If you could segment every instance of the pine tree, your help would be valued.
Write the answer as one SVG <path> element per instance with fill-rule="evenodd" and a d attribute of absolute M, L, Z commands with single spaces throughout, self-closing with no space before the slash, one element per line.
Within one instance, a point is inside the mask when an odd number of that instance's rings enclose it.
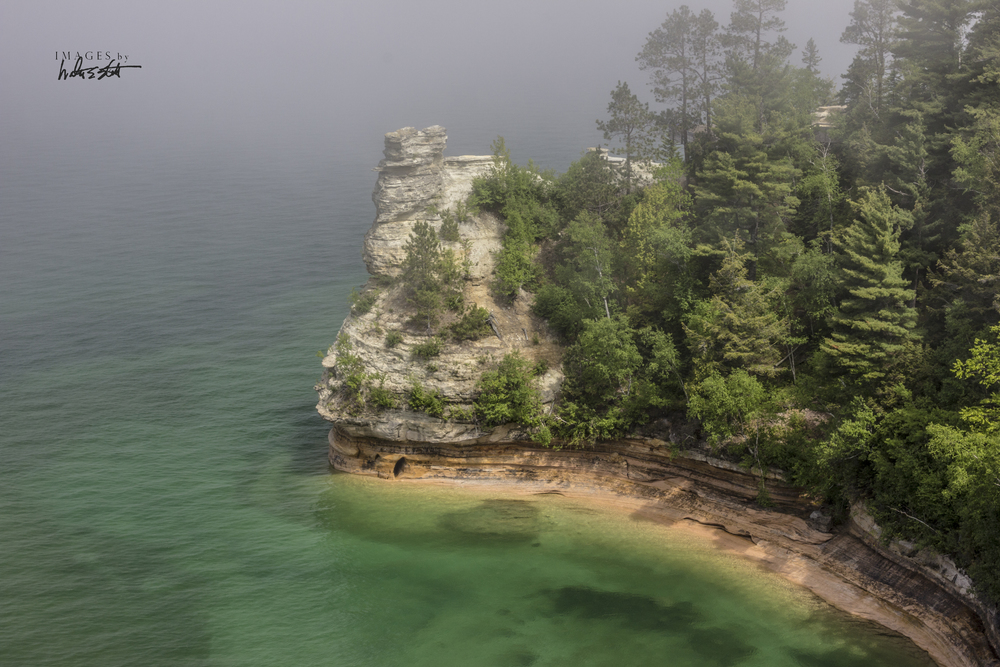
<path fill-rule="evenodd" d="M 742 252 L 742 245 L 737 242 L 727 247 L 727 254 L 720 268 L 711 278 L 712 299 L 696 304 L 684 328 L 687 335 L 687 342 L 704 376 L 723 367 L 745 370 L 756 375 L 773 376 L 780 372 L 778 365 L 782 358 L 779 346 L 788 329 L 787 323 L 775 309 L 778 293 L 750 280 L 747 275 L 747 257 Z"/>
<path fill-rule="evenodd" d="M 862 382 L 877 382 L 884 378 L 916 339 L 913 329 L 916 322 L 916 310 L 909 305 L 914 295 L 902 275 L 902 264 L 897 259 L 900 248 L 900 228 L 908 215 L 892 205 L 884 189 L 866 191 L 853 204 L 859 216 L 836 243 L 843 284 L 849 294 L 841 300 L 839 312 L 831 317 L 832 335 L 824 340 L 822 348 L 844 371 Z"/>
<path fill-rule="evenodd" d="M 405 248 L 407 254 L 404 260 L 402 277 L 408 293 L 408 300 L 415 308 L 414 321 L 424 321 L 428 329 L 435 323 L 442 308 L 442 285 L 437 275 L 441 256 L 441 247 L 434 229 L 423 221 L 415 223 Z"/>
<path fill-rule="evenodd" d="M 726 68 L 728 76 L 728 87 L 753 100 L 756 110 L 755 129 L 759 132 L 763 130 L 771 111 L 782 104 L 788 79 L 789 68 L 787 60 L 796 47 L 780 34 L 786 29 L 779 15 L 786 7 L 786 0 L 734 0 L 734 7 L 724 40 L 726 47 Z"/>
<path fill-rule="evenodd" d="M 884 97 L 884 89 L 891 47 L 896 28 L 897 9 L 894 0 L 855 0 L 854 8 L 851 14 L 852 22 L 844 31 L 840 39 L 841 42 L 860 45 L 858 57 L 864 64 L 864 70 L 870 74 L 873 90 L 870 96 L 872 110 L 877 118 L 881 113 Z"/>
<path fill-rule="evenodd" d="M 647 103 L 642 103 L 630 90 L 628 84 L 620 81 L 611 95 L 612 99 L 608 106 L 609 119 L 605 121 L 597 120 L 597 127 L 603 134 L 606 141 L 617 139 L 625 152 L 625 177 L 628 191 L 631 191 L 633 180 L 633 163 L 637 160 L 648 160 L 654 149 L 653 132 L 654 120 Z"/>
<path fill-rule="evenodd" d="M 899 118 L 893 125 L 904 125 L 918 118 L 923 125 L 923 140 L 926 152 L 926 177 L 931 203 L 927 213 L 933 218 L 944 221 L 944 240 L 953 241 L 962 218 L 970 212 L 968 198 L 957 197 L 951 182 L 955 165 L 951 152 L 954 128 L 968 124 L 965 108 L 970 85 L 968 68 L 963 63 L 965 41 L 976 4 L 971 0 L 907 0 L 899 5 L 901 9 L 899 38 L 892 51 L 900 64 L 903 77 L 898 86 Z"/>
<path fill-rule="evenodd" d="M 697 16 L 685 5 L 672 12 L 657 29 L 650 33 L 642 50 L 636 58 L 641 70 L 649 70 L 656 101 L 675 105 L 669 114 L 681 144 L 687 149 L 690 130 L 704 120 L 706 125 L 710 124 L 711 102 L 718 78 L 718 68 L 721 51 L 717 35 L 718 25 L 710 11 L 704 10 Z"/>
<path fill-rule="evenodd" d="M 705 240 L 712 243 L 737 236 L 745 243 L 753 258 L 748 270 L 751 280 L 756 279 L 757 265 L 779 241 L 799 203 L 793 192 L 792 184 L 801 174 L 784 151 L 773 151 L 780 154 L 772 158 L 769 153 L 783 137 L 758 132 L 754 129 L 756 112 L 753 100 L 736 95 L 730 95 L 719 102 L 717 149 L 706 158 L 695 187 L 696 206 L 705 223 L 702 228 L 710 235 Z"/>

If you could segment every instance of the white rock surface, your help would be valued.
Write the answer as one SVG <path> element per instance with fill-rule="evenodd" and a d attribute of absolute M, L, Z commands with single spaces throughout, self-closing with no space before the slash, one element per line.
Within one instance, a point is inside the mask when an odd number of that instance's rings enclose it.
<path fill-rule="evenodd" d="M 427 443 L 522 440 L 529 435 L 511 426 L 483 430 L 469 421 L 447 421 L 409 410 L 406 403 L 414 382 L 440 393 L 446 404 L 445 417 L 454 410 L 471 410 L 480 376 L 508 352 L 517 350 L 531 362 L 545 361 L 550 369 L 537 380 L 547 409 L 556 399 L 563 377 L 560 369 L 562 349 L 543 321 L 530 313 L 530 295 L 524 295 L 511 304 L 495 302 L 489 289 L 496 254 L 506 225 L 492 213 L 480 213 L 459 224 L 460 242 L 447 244 L 460 259 L 469 259 L 469 274 L 463 292 L 466 305 L 481 305 L 492 313 L 502 338 L 492 335 L 477 341 L 453 342 L 445 327 L 458 316 L 449 312 L 435 330 L 447 339 L 440 356 L 425 360 L 412 358 L 411 349 L 429 339 L 429 332 L 408 322 L 410 315 L 404 285 L 375 286 L 400 275 L 407 242 L 415 222 L 424 221 L 439 229 L 441 217 L 426 210 L 432 204 L 439 210 L 452 210 L 469 198 L 474 178 L 488 174 L 493 156 L 443 157 L 447 135 L 443 127 L 433 126 L 420 131 L 408 127 L 385 135 L 385 148 L 373 197 L 377 218 L 366 235 L 363 256 L 372 278 L 364 290 L 378 290 L 378 297 L 368 314 L 351 313 L 340 329 L 369 374 L 383 378 L 381 385 L 395 396 L 399 407 L 378 412 L 353 409 L 344 399 L 333 346 L 323 360 L 324 374 L 317 388 L 320 398 L 317 408 L 322 416 L 354 436 Z M 387 331 L 400 331 L 404 342 L 391 349 L 384 344 Z"/>

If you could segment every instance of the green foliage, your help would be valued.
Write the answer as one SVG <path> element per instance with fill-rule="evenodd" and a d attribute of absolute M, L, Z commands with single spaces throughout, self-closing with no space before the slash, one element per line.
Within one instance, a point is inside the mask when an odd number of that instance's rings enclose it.
<path fill-rule="evenodd" d="M 464 272 L 452 248 L 443 249 L 433 228 L 425 222 L 419 220 L 413 226 L 406 248 L 402 277 L 406 287 L 407 299 L 413 310 L 412 322 L 423 323 L 429 330 L 438 320 L 444 305 L 454 310 L 461 307 L 461 295 L 458 288 Z"/>
<path fill-rule="evenodd" d="M 492 334 L 492 330 L 489 324 L 489 311 L 477 306 L 470 308 L 465 312 L 460 320 L 451 326 L 452 335 L 456 341 L 477 340 Z"/>
<path fill-rule="evenodd" d="M 396 408 L 398 404 L 394 394 L 390 391 L 384 388 L 385 374 L 380 373 L 375 376 L 379 383 L 378 386 L 370 385 L 368 391 L 368 402 L 378 410 Z"/>
<path fill-rule="evenodd" d="M 337 358 L 337 375 L 342 381 L 347 389 L 360 398 L 360 392 L 364 382 L 367 377 L 362 360 L 353 353 L 353 344 L 346 334 L 342 333 L 338 335 L 335 347 Z"/>
<path fill-rule="evenodd" d="M 445 304 L 448 310 L 455 312 L 461 312 L 464 305 L 464 296 L 459 292 L 452 292 L 445 297 Z"/>
<path fill-rule="evenodd" d="M 622 396 L 628 396 L 642 363 L 642 358 L 633 339 L 632 330 L 627 319 L 622 316 L 585 321 L 583 330 L 574 345 L 567 350 L 564 362 L 567 377 L 571 382 L 573 395 L 586 398 L 587 402 L 595 406 L 606 406 L 618 402 Z"/>
<path fill-rule="evenodd" d="M 856 44 L 861 47 L 858 53 L 858 71 L 863 71 L 867 76 L 855 80 L 854 84 L 873 113 L 876 118 L 881 114 L 884 102 L 888 64 L 891 58 L 890 50 L 896 35 L 897 3 L 892 0 L 855 0 L 851 24 L 845 29 L 840 38 L 841 42 Z"/>
<path fill-rule="evenodd" d="M 565 399 L 560 407 L 559 435 L 573 444 L 614 437 L 645 421 L 648 407 L 658 401 L 659 392 L 643 367 L 644 360 L 636 342 L 638 334 L 631 326 L 626 316 L 619 315 L 611 318 L 603 317 L 593 320 L 584 320 L 582 330 L 577 340 L 565 353 L 563 367 L 566 378 L 563 385 Z"/>
<path fill-rule="evenodd" d="M 993 435 L 1000 434 L 1000 381 L 1000 326 L 996 326 L 991 329 L 997 339 L 996 343 L 980 339 L 976 340 L 969 359 L 956 361 L 953 368 L 956 376 L 961 379 L 977 379 L 979 384 L 986 388 L 996 388 L 992 395 L 985 399 L 978 406 L 962 408 L 961 412 L 962 418 L 973 428 Z"/>
<path fill-rule="evenodd" d="M 562 206 L 564 218 L 573 219 L 582 212 L 586 211 L 607 218 L 614 217 L 615 212 L 621 205 L 619 188 L 615 181 L 614 173 L 607 167 L 607 163 L 598 152 L 592 151 L 584 154 L 581 159 L 571 164 L 567 172 L 560 177 L 556 185 L 557 197 Z"/>
<path fill-rule="evenodd" d="M 890 372 L 905 362 L 907 349 L 917 339 L 912 331 L 916 321 L 916 312 L 909 304 L 915 296 L 901 275 L 902 267 L 896 257 L 900 247 L 899 240 L 900 226 L 906 222 L 905 214 L 893 206 L 883 190 L 865 191 L 855 206 L 860 216 L 837 242 L 842 275 L 841 282 L 849 294 L 841 300 L 839 312 L 830 318 L 834 333 L 823 342 L 823 351 L 832 358 L 839 367 L 863 383 L 870 383 L 891 376 Z"/>
<path fill-rule="evenodd" d="M 957 512 L 959 528 L 951 543 L 947 545 L 973 578 L 980 593 L 987 599 L 1000 600 L 1000 542 L 995 538 L 1000 532 L 1000 513 L 996 512 L 1000 504 L 1000 436 L 994 433 L 967 432 L 945 426 L 932 425 L 927 428 L 930 435 L 929 448 L 939 463 L 945 465 L 947 486 L 942 495 Z"/>
<path fill-rule="evenodd" d="M 754 261 L 749 268 L 750 279 L 756 279 L 756 262 L 768 262 L 770 252 L 780 241 L 800 202 L 794 194 L 793 185 L 802 172 L 786 154 L 771 157 L 770 153 L 787 152 L 788 148 L 800 148 L 784 145 L 787 137 L 776 127 L 768 126 L 766 133 L 754 130 L 756 109 L 748 98 L 731 97 L 722 102 L 716 117 L 719 135 L 718 148 L 706 158 L 695 193 L 697 208 L 704 221 L 703 238 L 709 242 L 716 243 L 725 238 L 737 238 L 746 245 Z"/>
<path fill-rule="evenodd" d="M 445 242 L 456 243 L 461 240 L 459 229 L 459 221 L 455 215 L 450 211 L 445 211 L 441 213 L 442 222 L 438 232 L 440 239 Z"/>
<path fill-rule="evenodd" d="M 709 300 L 696 304 L 684 326 L 689 348 L 702 373 L 708 373 L 725 368 L 743 368 L 756 375 L 773 376 L 780 372 L 779 364 L 783 356 L 778 346 L 789 329 L 777 308 L 778 290 L 748 279 L 746 266 L 747 260 L 738 244 L 729 248 L 721 267 L 712 277 L 711 286 L 714 296 Z"/>
<path fill-rule="evenodd" d="M 573 293 L 567 288 L 551 282 L 543 285 L 536 294 L 532 309 L 535 314 L 548 320 L 549 325 L 566 339 L 573 339 L 583 327 L 583 322 L 588 316 L 592 318 L 597 316 L 597 311 L 590 312 L 586 309 L 580 307 Z"/>
<path fill-rule="evenodd" d="M 721 63 L 722 47 L 718 33 L 718 24 L 709 10 L 703 10 L 697 16 L 685 5 L 671 12 L 657 29 L 650 33 L 642 50 L 636 58 L 641 69 L 650 71 L 654 94 L 658 102 L 674 102 L 676 106 L 670 110 L 668 126 L 672 134 L 680 137 L 681 145 L 688 147 L 690 133 L 694 127 L 704 122 L 706 126 L 711 127 L 711 102 L 718 88 L 718 68 Z"/>
<path fill-rule="evenodd" d="M 564 234 L 568 240 L 568 252 L 573 272 L 574 291 L 586 302 L 592 300 L 603 304 L 605 316 L 611 317 L 607 298 L 616 287 L 611 279 L 611 267 L 613 246 L 599 217 L 584 211 L 566 227 Z"/>
<path fill-rule="evenodd" d="M 511 301 L 517 298 L 522 288 L 533 289 L 537 283 L 540 268 L 534 262 L 537 251 L 536 240 L 541 236 L 554 232 L 558 226 L 558 215 L 552 202 L 553 190 L 550 176 L 541 174 L 531 165 L 524 169 L 512 163 L 502 136 L 493 143 L 493 163 L 488 176 L 474 180 L 470 201 L 474 206 L 496 211 L 505 220 L 507 228 L 503 236 L 501 249 L 496 255 L 492 286 L 498 296 Z"/>
<path fill-rule="evenodd" d="M 441 354 L 443 347 L 443 340 L 437 336 L 433 336 L 424 342 L 413 346 L 411 349 L 411 357 L 420 358 L 426 359 L 438 356 Z"/>
<path fill-rule="evenodd" d="M 451 407 L 449 410 L 447 420 L 453 422 L 473 423 L 475 420 L 475 412 L 473 408 Z"/>
<path fill-rule="evenodd" d="M 392 330 L 387 333 L 385 339 L 385 346 L 390 349 L 394 348 L 403 342 L 403 338 L 402 333 L 396 330 Z"/>
<path fill-rule="evenodd" d="M 406 246 L 406 256 L 404 260 L 402 277 L 408 293 L 408 300 L 414 310 L 414 320 L 424 322 L 428 328 L 437 321 L 442 305 L 442 285 L 437 273 L 441 255 L 441 249 L 435 232 L 425 221 L 415 223 Z"/>
<path fill-rule="evenodd" d="M 443 398 L 439 391 L 435 390 L 431 391 L 426 390 L 419 381 L 415 380 L 411 382 L 410 395 L 408 401 L 408 405 L 411 410 L 425 413 L 433 417 L 442 418 L 443 416 L 445 403 Z"/>
<path fill-rule="evenodd" d="M 380 296 L 379 290 L 375 289 L 367 290 L 363 292 L 359 292 L 353 288 L 350 297 L 351 307 L 352 313 L 359 315 L 368 314 Z"/>
<path fill-rule="evenodd" d="M 691 272 L 691 262 L 694 252 L 693 234 L 689 222 L 691 200 L 680 184 L 680 175 L 672 171 L 667 179 L 645 189 L 642 199 L 631 213 L 619 244 L 623 278 L 628 305 L 648 318 L 661 314 L 665 320 L 678 321 L 690 307 L 694 288 Z"/>
<path fill-rule="evenodd" d="M 475 401 L 475 411 L 479 420 L 487 426 L 495 426 L 507 423 L 515 423 L 530 427 L 539 427 L 541 423 L 541 396 L 539 390 L 534 385 L 530 362 L 521 357 L 518 350 L 505 355 L 495 369 L 486 371 L 482 374 L 477 384 L 478 395 Z"/>
<path fill-rule="evenodd" d="M 738 369 L 726 376 L 714 372 L 691 388 L 688 412 L 691 417 L 699 419 L 713 443 L 718 444 L 733 437 L 746 438 L 749 431 L 757 431 L 769 403 L 767 390 L 757 379 L 742 369 Z"/>
<path fill-rule="evenodd" d="M 517 298 L 520 292 L 521 288 L 531 286 L 536 282 L 539 271 L 533 260 L 534 254 L 534 246 L 528 242 L 519 234 L 511 234 L 508 229 L 509 238 L 505 242 L 496 257 L 494 272 L 495 277 L 492 285 L 497 295 L 511 301 Z"/>
<path fill-rule="evenodd" d="M 385 375 L 380 373 L 368 373 L 361 358 L 354 353 L 352 341 L 342 332 L 335 343 L 335 351 L 337 358 L 336 373 L 341 382 L 341 394 L 346 399 L 348 412 L 352 414 L 360 414 L 370 407 L 380 410 L 397 406 L 392 393 L 384 388 Z"/>
<path fill-rule="evenodd" d="M 656 142 L 654 136 L 654 120 L 647 103 L 642 103 L 630 90 L 627 83 L 619 82 L 611 94 L 611 100 L 607 109 L 609 116 L 607 121 L 597 120 L 597 126 L 607 141 L 616 140 L 625 154 L 624 175 L 627 190 L 631 189 L 634 179 L 634 162 L 651 160 Z"/>

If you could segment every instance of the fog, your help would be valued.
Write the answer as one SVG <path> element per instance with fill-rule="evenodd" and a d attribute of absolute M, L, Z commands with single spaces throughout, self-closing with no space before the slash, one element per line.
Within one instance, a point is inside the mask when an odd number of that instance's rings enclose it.
<path fill-rule="evenodd" d="M 5 3 L 0 10 L 0 139 L 4 161 L 29 160 L 40 152 L 108 149 L 127 151 L 206 149 L 245 152 L 277 160 L 300 151 L 331 154 L 381 148 L 382 133 L 400 127 L 439 124 L 449 127 L 449 153 L 488 152 L 488 139 L 527 125 L 579 140 L 580 147 L 600 140 L 592 121 L 604 115 L 611 89 L 622 79 L 655 109 L 646 74 L 634 61 L 648 34 L 678 5 L 646 0 L 552 2 L 516 0 L 486 4 L 444 0 L 413 2 L 294 2 L 248 1 L 143 3 L 96 0 L 85 2 L 22 1 Z M 853 56 L 853 47 L 838 42 L 849 20 L 850 2 L 819 4 L 811 0 L 790 0 L 784 16 L 788 38 L 797 45 L 794 63 L 810 36 L 818 43 L 824 74 L 838 80 Z M 141 69 L 122 70 L 121 79 L 58 81 L 59 55 L 65 51 L 121 53 Z M 730 1 L 689 2 L 692 9 L 710 8 L 722 26 L 729 22 Z M 513 145 L 514 158 L 521 163 L 531 156 L 529 147 Z"/>

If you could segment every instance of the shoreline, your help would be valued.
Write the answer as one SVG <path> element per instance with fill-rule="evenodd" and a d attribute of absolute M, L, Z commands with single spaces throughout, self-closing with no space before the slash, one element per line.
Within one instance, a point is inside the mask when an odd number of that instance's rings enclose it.
<path fill-rule="evenodd" d="M 678 456 L 647 442 L 604 443 L 594 450 L 543 450 L 525 443 L 443 445 L 353 437 L 335 427 L 330 433 L 330 463 L 337 470 L 396 482 L 502 492 L 517 495 L 559 494 L 609 513 L 626 513 L 667 526 L 680 526 L 704 539 L 712 548 L 746 560 L 807 590 L 837 609 L 879 624 L 910 639 L 942 667 L 1000 666 L 979 613 L 955 591 L 949 590 L 912 562 L 881 547 L 855 519 L 834 532 L 824 532 L 806 520 L 811 507 L 778 479 L 767 482 L 778 507 L 766 510 L 755 505 L 756 478 L 733 466 L 715 467 L 704 455 Z"/>
<path fill-rule="evenodd" d="M 656 506 L 625 497 L 612 498 L 593 492 L 540 490 L 545 485 L 528 485 L 491 480 L 449 482 L 436 479 L 412 478 L 395 480 L 399 483 L 432 486 L 453 489 L 473 488 L 478 492 L 491 491 L 517 496 L 533 496 L 557 493 L 566 498 L 588 505 L 608 514 L 623 513 L 688 533 L 717 551 L 757 564 L 765 570 L 809 591 L 836 609 L 875 623 L 906 637 L 923 650 L 941 667 L 956 667 L 975 663 L 952 660 L 949 652 L 931 632 L 913 633 L 923 625 L 920 620 L 827 571 L 807 558 L 772 544 L 727 532 L 723 526 L 706 524 L 693 519 L 672 519 Z"/>

